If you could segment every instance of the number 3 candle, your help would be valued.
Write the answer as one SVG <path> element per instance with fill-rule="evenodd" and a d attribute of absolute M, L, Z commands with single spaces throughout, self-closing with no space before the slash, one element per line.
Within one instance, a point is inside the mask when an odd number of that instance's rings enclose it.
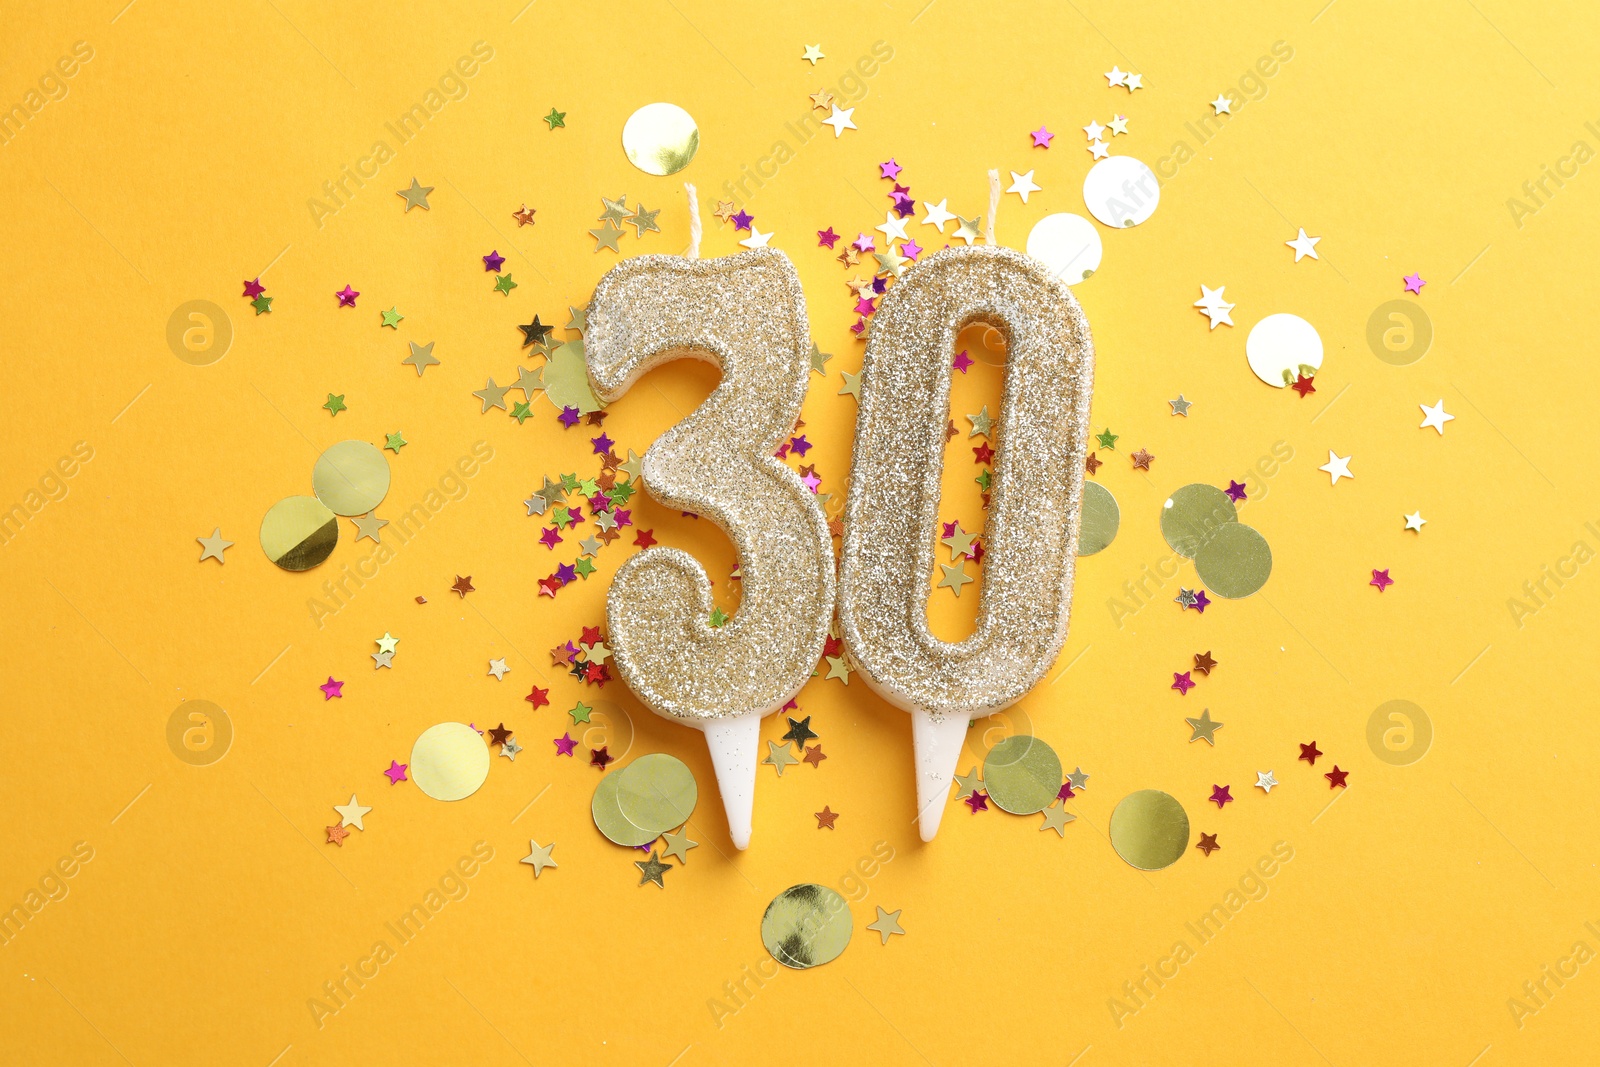
<path fill-rule="evenodd" d="M 760 718 L 787 703 L 810 677 L 825 642 L 834 596 L 834 565 L 827 523 L 814 494 L 773 454 L 799 417 L 809 374 L 809 333 L 802 290 L 791 262 L 778 250 L 758 249 L 711 261 L 650 254 L 618 264 L 602 279 L 587 312 L 586 353 L 594 391 L 609 403 L 646 372 L 674 358 L 695 357 L 720 366 L 723 380 L 701 406 L 658 438 L 644 456 L 643 478 L 650 495 L 669 507 L 699 514 L 727 532 L 737 550 L 742 584 L 741 606 L 724 626 L 713 628 L 711 587 L 703 567 L 687 552 L 663 547 L 650 548 L 620 567 L 608 593 L 607 614 L 611 651 L 621 676 L 644 704 L 658 714 L 701 730 L 707 737 L 734 844 L 745 849 L 750 837 Z"/>
<path fill-rule="evenodd" d="M 1036 260 L 997 246 L 945 249 L 923 260 L 888 293 L 875 317 L 860 377 L 858 421 L 845 520 L 839 606 L 843 638 L 862 675 L 878 694 L 912 714 L 919 825 L 923 840 L 933 839 L 970 720 L 1001 710 L 1026 694 L 1055 660 L 1067 634 L 1081 502 L 1093 359 L 1089 326 L 1071 293 Z M 955 337 L 972 323 L 989 323 L 1007 338 L 1006 368 L 990 509 L 984 535 L 985 576 L 975 633 L 957 644 L 933 637 L 927 619 L 929 584 L 935 561 L 939 497 Z"/>

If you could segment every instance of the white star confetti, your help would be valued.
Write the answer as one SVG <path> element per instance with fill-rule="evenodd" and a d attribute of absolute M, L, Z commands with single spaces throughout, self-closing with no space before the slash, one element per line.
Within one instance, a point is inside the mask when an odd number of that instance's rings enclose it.
<path fill-rule="evenodd" d="M 1454 420 L 1455 416 L 1445 413 L 1442 397 L 1433 406 L 1419 405 L 1424 414 L 1424 419 L 1419 428 L 1434 427 L 1439 434 L 1443 436 L 1445 423 Z"/>
<path fill-rule="evenodd" d="M 1018 194 L 1024 203 L 1028 203 L 1030 192 L 1041 191 L 1041 187 L 1033 182 L 1034 169 L 1022 174 L 1011 170 L 1012 183 L 1006 192 Z"/>
<path fill-rule="evenodd" d="M 840 137 L 845 129 L 859 129 L 852 119 L 855 108 L 840 109 L 837 105 L 833 105 L 831 115 L 822 122 L 834 128 L 836 140 Z"/>
<path fill-rule="evenodd" d="M 958 217 L 947 210 L 947 197 L 935 205 L 924 201 L 925 216 L 922 221 L 926 225 L 932 225 L 937 227 L 942 235 L 945 231 L 945 223 L 954 220 Z"/>
<path fill-rule="evenodd" d="M 1232 326 L 1231 311 L 1236 305 L 1228 302 L 1224 299 L 1225 285 L 1212 289 L 1201 283 L 1202 298 L 1193 305 L 1209 318 L 1209 328 L 1213 330 L 1220 324 Z"/>
<path fill-rule="evenodd" d="M 1340 457 L 1330 448 L 1329 453 L 1329 462 L 1317 468 L 1330 474 L 1331 480 L 1331 485 L 1337 485 L 1341 478 L 1354 479 L 1349 467 L 1351 456 Z"/>
<path fill-rule="evenodd" d="M 1298 234 L 1296 239 L 1284 243 L 1295 250 L 1295 263 L 1307 256 L 1314 259 L 1320 259 L 1314 247 L 1322 238 L 1308 236 L 1306 231 L 1303 227 L 1298 229 Z"/>

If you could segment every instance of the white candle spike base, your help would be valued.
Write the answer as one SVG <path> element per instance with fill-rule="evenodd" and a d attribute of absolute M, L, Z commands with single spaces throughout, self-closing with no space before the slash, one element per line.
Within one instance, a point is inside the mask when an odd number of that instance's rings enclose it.
<path fill-rule="evenodd" d="M 931 841 L 937 833 L 947 802 L 949 788 L 954 775 L 970 722 L 967 716 L 959 714 L 947 715 L 937 721 L 924 711 L 912 711 L 914 753 L 919 831 L 922 841 Z"/>
<path fill-rule="evenodd" d="M 724 806 L 731 840 L 738 849 L 743 850 L 748 847 L 752 831 L 754 793 L 758 758 L 761 715 L 757 712 L 743 715 L 694 723 L 705 733 L 715 771 L 718 787 Z"/>

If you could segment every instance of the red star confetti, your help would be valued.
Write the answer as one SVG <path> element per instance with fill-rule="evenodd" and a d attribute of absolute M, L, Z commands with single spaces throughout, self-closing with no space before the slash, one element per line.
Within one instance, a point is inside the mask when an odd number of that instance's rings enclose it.
<path fill-rule="evenodd" d="M 1330 781 L 1330 789 L 1335 788 L 1342 788 L 1346 787 L 1346 779 L 1349 772 L 1341 769 L 1336 764 L 1331 771 L 1323 775 Z"/>
<path fill-rule="evenodd" d="M 1317 747 L 1315 742 L 1310 743 L 1302 743 L 1299 745 L 1301 752 L 1298 758 L 1305 761 L 1314 766 L 1316 759 L 1324 754 Z"/>
<path fill-rule="evenodd" d="M 1213 790 L 1209 800 L 1217 805 L 1220 810 L 1227 803 L 1231 802 L 1233 799 L 1230 792 L 1230 786 L 1214 784 Z"/>
<path fill-rule="evenodd" d="M 531 704 L 535 709 L 549 704 L 548 693 L 548 689 L 544 689 L 534 686 L 531 691 L 524 699 Z"/>
<path fill-rule="evenodd" d="M 1204 855 L 1208 856 L 1214 851 L 1220 849 L 1220 845 L 1217 842 L 1217 835 L 1202 833 L 1196 847 L 1202 851 Z"/>
<path fill-rule="evenodd" d="M 607 751 L 607 746 L 602 746 L 597 749 L 591 749 L 590 765 L 604 771 L 606 767 L 609 763 L 614 762 L 615 758 L 609 755 Z"/>
<path fill-rule="evenodd" d="M 1296 381 L 1291 386 L 1302 398 L 1316 391 L 1313 383 L 1313 379 L 1302 374 L 1297 376 Z"/>
<path fill-rule="evenodd" d="M 475 591 L 470 576 L 463 577 L 458 575 L 454 583 L 451 587 L 451 590 L 457 593 L 460 598 L 464 599 L 467 593 Z"/>

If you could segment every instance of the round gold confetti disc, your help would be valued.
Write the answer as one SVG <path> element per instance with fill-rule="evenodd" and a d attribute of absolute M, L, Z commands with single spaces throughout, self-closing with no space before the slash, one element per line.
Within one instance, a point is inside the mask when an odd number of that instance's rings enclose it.
<path fill-rule="evenodd" d="M 682 761 L 666 753 L 650 753 L 632 762 L 618 774 L 617 803 L 621 814 L 631 823 L 643 830 L 653 831 L 657 834 L 685 825 L 697 802 L 697 785 L 692 773 Z"/>
<path fill-rule="evenodd" d="M 847 903 L 841 895 L 828 887 L 808 883 L 789 887 L 772 900 L 762 917 L 761 940 L 771 955 L 783 966 L 800 969 L 822 965 L 838 957 L 849 944 L 854 924 Z"/>
<path fill-rule="evenodd" d="M 624 772 L 606 773 L 596 788 L 591 805 L 591 813 L 597 828 L 609 841 L 629 848 L 648 843 L 660 835 L 661 831 L 645 829 L 631 822 L 622 812 L 619 805 L 619 792 L 624 776 Z"/>
<path fill-rule="evenodd" d="M 583 339 L 578 339 L 561 344 L 551 355 L 542 371 L 545 393 L 557 409 L 574 406 L 582 415 L 599 410 L 604 406 L 594 395 L 589 382 L 587 362 Z"/>
<path fill-rule="evenodd" d="M 422 733 L 413 746 L 409 768 L 410 777 L 427 796 L 440 801 L 454 801 L 464 799 L 478 790 L 486 780 L 490 765 L 489 747 L 475 729 L 465 724 L 448 722 L 435 725 Z"/>
<path fill-rule="evenodd" d="M 1270 547 L 1264 537 L 1252 527 L 1235 522 L 1219 528 L 1200 547 L 1194 557 L 1197 574 L 1211 592 L 1224 598 L 1237 599 L 1251 596 L 1264 585 L 1271 573 L 1272 559 Z"/>
<path fill-rule="evenodd" d="M 637 109 L 625 123 L 622 133 L 623 146 L 630 162 L 646 173 L 661 176 L 672 174 L 684 169 L 694 157 L 699 147 L 699 133 L 694 119 L 681 107 L 668 103 L 653 103 Z"/>
<path fill-rule="evenodd" d="M 323 452 L 313 467 L 313 487 L 316 497 L 337 515 L 346 516 L 367 515 L 384 499 L 390 484 L 390 466 L 381 451 L 366 441 L 346 440 L 335 444 Z"/>
<path fill-rule="evenodd" d="M 1103 246 L 1098 231 L 1090 221 L 1079 215 L 1062 212 L 1048 215 L 1038 221 L 1029 232 L 1026 245 L 1026 254 L 1040 261 L 1066 285 L 1074 285 L 1091 277 L 1100 268 Z"/>
<path fill-rule="evenodd" d="M 1298 375 L 1313 377 L 1323 363 L 1323 344 L 1317 331 L 1307 320 L 1292 314 L 1278 313 L 1262 318 L 1251 330 L 1246 343 L 1247 360 L 1252 371 L 1264 382 L 1277 388 L 1284 388 L 1294 383 Z"/>
<path fill-rule="evenodd" d="M 1194 483 L 1177 489 L 1164 503 L 1160 523 L 1163 536 L 1170 547 L 1184 557 L 1193 558 L 1200 547 L 1225 524 L 1237 524 L 1237 512 L 1233 502 L 1222 490 L 1205 483 Z"/>
<path fill-rule="evenodd" d="M 1117 535 L 1120 522 L 1120 509 L 1113 495 L 1103 485 L 1085 480 L 1083 488 L 1078 549 L 1079 557 L 1098 553 L 1110 545 Z"/>
<path fill-rule="evenodd" d="M 1001 809 L 1013 814 L 1027 815 L 1042 811 L 1056 799 L 1062 783 L 1062 767 L 1059 757 L 1049 745 L 1038 738 L 1026 735 L 1014 735 L 1004 739 L 990 749 L 983 766 L 983 781 L 990 799 Z"/>
<path fill-rule="evenodd" d="M 1113 811 L 1110 823 L 1110 840 L 1119 857 L 1140 870 L 1160 870 L 1177 861 L 1189 846 L 1189 820 L 1181 804 L 1170 794 L 1157 790 L 1141 790 L 1125 796 Z"/>
<path fill-rule="evenodd" d="M 338 534 L 337 520 L 333 512 L 316 498 L 308 496 L 292 496 L 280 500 L 269 509 L 263 519 L 259 535 L 262 548 L 270 560 L 285 570 L 304 571 L 316 566 L 326 560 L 337 544 Z"/>

